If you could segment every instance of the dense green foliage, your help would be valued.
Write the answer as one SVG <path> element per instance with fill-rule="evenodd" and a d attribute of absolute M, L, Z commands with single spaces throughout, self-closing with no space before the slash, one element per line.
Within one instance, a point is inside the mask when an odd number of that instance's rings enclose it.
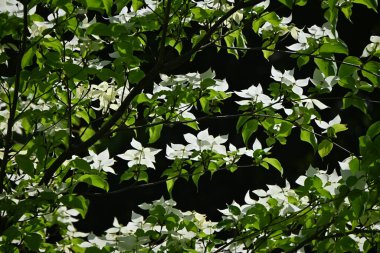
<path fill-rule="evenodd" d="M 309 249 L 318 252 L 366 252 L 380 248 L 380 121 L 372 122 L 365 135 L 360 137 L 360 154 L 354 154 L 336 143 L 340 132 L 352 129 L 337 115 L 332 121 L 321 118 L 321 111 L 329 109 L 322 101 L 337 89 L 346 91 L 341 98 L 342 110 L 353 106 L 368 116 L 366 96 L 380 91 L 380 36 L 359 39 L 369 41 L 361 55 L 351 55 L 347 44 L 338 37 L 338 17 L 350 19 L 357 5 L 365 5 L 369 11 L 377 11 L 378 0 L 320 0 L 326 23 L 321 26 L 299 27 L 292 22 L 292 17 L 283 17 L 278 14 L 274 5 L 290 9 L 308 5 L 307 0 L 244 0 L 238 1 L 222 0 L 24 0 L 0 0 L 0 62 L 3 73 L 0 77 L 0 129 L 1 135 L 0 192 L 0 252 L 270 252 L 277 249 L 282 252 L 302 252 Z M 296 131 L 300 132 L 299 139 L 313 146 L 316 156 L 325 157 L 335 148 L 344 150 L 348 155 L 331 174 L 311 166 L 296 182 L 300 187 L 269 185 L 267 190 L 256 190 L 246 195 L 244 206 L 234 202 L 221 211 L 223 218 L 218 222 L 210 222 L 206 216 L 192 211 L 179 211 L 171 199 L 142 204 L 148 215 L 132 214 L 132 220 L 124 226 L 115 218 L 114 225 L 99 236 L 78 231 L 73 224 L 86 216 L 89 202 L 79 189 L 85 185 L 94 192 L 112 192 L 107 177 L 115 173 L 125 185 L 158 183 L 148 177 L 153 169 L 160 172 L 170 194 L 180 177 L 197 184 L 202 175 L 237 171 L 240 167 L 259 166 L 283 172 L 284 168 L 271 150 L 275 145 L 286 145 L 288 137 Z M 295 59 L 296 66 L 283 69 L 272 67 L 270 83 L 254 84 L 240 91 L 232 91 L 226 80 L 217 79 L 214 71 L 173 75 L 168 73 L 193 60 L 195 55 L 208 46 L 224 50 L 238 58 L 250 50 L 260 50 L 268 61 L 273 53 L 280 52 Z M 235 147 L 226 133 L 214 137 L 207 129 L 200 129 L 199 121 L 221 118 L 236 120 L 236 127 L 245 146 Z M 168 143 L 165 151 L 156 146 L 163 129 L 175 125 L 187 126 L 189 131 L 182 138 L 184 144 Z M 130 137 L 125 142 L 132 145 L 125 152 L 109 153 L 109 145 L 120 133 Z M 240 107 L 235 114 L 224 114 L 222 103 L 234 100 Z M 247 47 L 247 31 L 261 39 L 261 47 Z M 155 157 L 165 152 L 169 167 L 158 168 Z M 124 171 L 114 170 L 115 163 L 126 160 Z M 307 76 L 300 70 L 306 65 L 314 70 Z M 254 139 L 256 131 L 266 135 L 265 139 Z"/>

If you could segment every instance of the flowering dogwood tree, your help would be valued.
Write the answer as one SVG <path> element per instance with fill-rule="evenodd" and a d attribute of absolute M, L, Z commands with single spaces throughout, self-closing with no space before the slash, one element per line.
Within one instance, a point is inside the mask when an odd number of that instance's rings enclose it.
<path fill-rule="evenodd" d="M 377 249 L 380 243 L 380 149 L 380 121 L 372 122 L 365 135 L 359 138 L 360 153 L 355 154 L 337 143 L 338 134 L 351 128 L 337 114 L 333 120 L 323 118 L 321 112 L 329 108 L 323 100 L 338 88 L 346 93 L 339 98 L 343 109 L 353 106 L 368 115 L 366 95 L 377 92 L 380 85 L 380 37 L 360 38 L 369 42 L 361 55 L 352 55 L 347 44 L 338 36 L 338 17 L 350 19 L 357 5 L 365 5 L 369 11 L 377 11 L 378 0 L 320 0 L 325 24 L 304 27 L 292 22 L 292 16 L 280 16 L 278 8 L 301 8 L 308 4 L 308 0 L 202 0 L 0 0 L 0 132 L 2 136 L 0 144 L 0 252 L 271 252 L 275 250 L 282 252 L 366 252 Z M 220 221 L 211 221 L 204 215 L 191 210 L 178 210 L 174 200 L 162 198 L 139 206 L 148 212 L 141 214 L 133 213 L 129 224 L 122 224 L 115 218 L 112 226 L 101 236 L 78 231 L 73 223 L 85 217 L 89 202 L 79 189 L 81 185 L 111 193 L 108 178 L 115 173 L 126 185 L 158 183 L 149 177 L 152 170 L 160 172 L 170 194 L 181 177 L 197 184 L 202 175 L 237 171 L 240 167 L 259 166 L 283 172 L 284 168 L 271 150 L 275 145 L 285 145 L 292 132 L 298 132 L 300 141 L 309 142 L 318 157 L 326 157 L 333 148 L 345 150 L 347 156 L 332 173 L 311 167 L 296 181 L 298 187 L 270 185 L 265 188 L 246 193 L 244 205 L 233 202 L 220 211 L 223 216 Z M 245 89 L 237 91 L 211 69 L 202 73 L 170 74 L 181 66 L 193 60 L 197 53 L 209 47 L 224 50 L 238 58 L 248 51 L 261 51 L 269 63 L 274 52 L 294 59 L 294 65 L 283 69 L 273 65 L 271 72 L 271 82 L 247 84 Z M 202 120 L 234 119 L 244 146 L 232 142 L 226 133 L 215 135 L 201 125 Z M 188 128 L 180 143 L 167 142 L 165 148 L 156 146 L 163 129 L 179 125 Z M 127 150 L 114 153 L 107 147 L 120 132 L 128 133 Z M 222 104 L 231 101 L 239 105 L 235 114 L 226 114 Z M 251 47 L 247 34 L 254 34 L 262 40 L 259 47 Z M 171 166 L 163 168 L 158 165 L 156 158 L 160 152 Z M 125 164 L 122 172 L 113 166 L 124 160 Z M 312 69 L 311 73 L 300 71 L 304 65 Z M 148 137 L 141 140 L 138 131 Z"/>

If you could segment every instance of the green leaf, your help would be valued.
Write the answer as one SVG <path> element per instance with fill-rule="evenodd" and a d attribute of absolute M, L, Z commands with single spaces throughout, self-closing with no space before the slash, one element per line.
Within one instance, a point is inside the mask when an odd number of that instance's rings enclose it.
<path fill-rule="evenodd" d="M 342 109 L 345 109 L 351 107 L 349 106 L 353 106 L 357 108 L 365 114 L 367 114 L 367 105 L 364 99 L 353 94 L 349 92 L 349 93 L 346 94 L 342 101 Z M 367 116 L 369 116 L 368 114 Z"/>
<path fill-rule="evenodd" d="M 112 35 L 112 31 L 111 30 L 107 24 L 99 23 L 95 23 L 91 25 L 86 29 L 86 34 L 91 35 L 107 36 L 111 36 Z"/>
<path fill-rule="evenodd" d="M 309 56 L 299 56 L 297 59 L 297 66 L 300 70 L 301 68 L 301 67 L 305 65 L 309 62 L 310 58 Z"/>
<path fill-rule="evenodd" d="M 236 131 L 239 132 L 240 128 L 252 117 L 250 116 L 240 116 L 236 125 Z"/>
<path fill-rule="evenodd" d="M 373 9 L 376 13 L 377 11 L 378 4 L 377 0 L 354 0 L 351 2 L 364 5 L 371 9 Z"/>
<path fill-rule="evenodd" d="M 232 205 L 229 205 L 228 208 L 231 213 L 236 216 L 240 215 L 241 213 L 240 208 L 236 206 Z"/>
<path fill-rule="evenodd" d="M 263 48 L 271 49 L 275 49 L 276 44 L 274 43 L 267 44 L 269 43 L 269 41 L 265 41 L 263 44 Z M 271 55 L 273 55 L 274 51 L 262 50 L 263 54 L 263 56 L 266 57 L 264 58 L 268 60 Z"/>
<path fill-rule="evenodd" d="M 56 51 L 61 54 L 63 50 L 63 47 L 61 43 L 58 39 L 54 38 L 45 38 L 41 40 L 41 45 L 45 46 L 46 48 L 53 49 L 55 51 Z M 36 53 L 38 52 L 37 50 Z"/>
<path fill-rule="evenodd" d="M 267 157 L 262 160 L 264 161 L 271 165 L 278 170 L 281 174 L 282 176 L 283 174 L 283 169 L 281 163 L 275 158 L 269 158 Z"/>
<path fill-rule="evenodd" d="M 32 47 L 33 48 L 29 48 L 25 53 L 22 58 L 21 63 L 21 67 L 24 68 L 31 65 L 33 63 L 33 59 L 35 55 L 34 48 Z"/>
<path fill-rule="evenodd" d="M 132 7 L 134 12 L 138 11 L 144 4 L 144 1 L 140 0 L 132 0 Z"/>
<path fill-rule="evenodd" d="M 25 239 L 25 245 L 31 250 L 35 252 L 39 252 L 39 250 L 40 246 L 43 241 L 43 240 L 40 234 L 36 233 L 29 233 L 25 236 L 24 241 Z"/>
<path fill-rule="evenodd" d="M 278 1 L 286 6 L 290 9 L 292 9 L 294 2 L 294 0 L 278 0 Z"/>
<path fill-rule="evenodd" d="M 347 124 L 336 124 L 332 126 L 332 129 L 334 129 L 334 132 L 335 134 L 339 132 L 346 131 L 348 129 L 346 125 Z"/>
<path fill-rule="evenodd" d="M 16 155 L 15 160 L 16 158 L 16 162 L 20 169 L 25 173 L 30 176 L 34 176 L 34 165 L 33 163 L 27 156 L 23 155 Z"/>
<path fill-rule="evenodd" d="M 379 87 L 380 85 L 380 62 L 370 61 L 363 66 L 363 70 L 361 71 L 362 75 L 369 79 L 372 83 L 374 85 Z"/>
<path fill-rule="evenodd" d="M 81 140 L 84 142 L 91 138 L 95 133 L 95 132 L 92 128 L 86 127 L 82 127 L 79 132 L 81 137 Z"/>
<path fill-rule="evenodd" d="M 351 77 L 354 73 L 358 71 L 360 66 L 362 65 L 361 60 L 357 57 L 351 56 L 349 56 L 344 59 L 339 68 L 338 75 L 339 79 L 340 79 L 339 81 L 340 85 L 344 86 L 347 81 L 345 82 L 341 82 L 340 80 L 345 80 L 347 77 Z M 354 83 L 356 83 L 355 81 L 354 79 Z"/>
<path fill-rule="evenodd" d="M 380 135 L 380 121 L 378 121 L 374 123 L 368 128 L 366 135 L 370 137 L 372 139 L 374 139 L 379 133 Z"/>
<path fill-rule="evenodd" d="M 298 6 L 305 6 L 307 4 L 307 0 L 296 0 L 295 4 Z"/>
<path fill-rule="evenodd" d="M 126 171 L 122 174 L 120 178 L 120 182 L 126 181 L 134 177 L 136 173 L 132 171 L 128 170 Z"/>
<path fill-rule="evenodd" d="M 107 181 L 101 177 L 97 175 L 85 174 L 87 175 L 83 175 L 78 179 L 78 183 L 79 182 L 87 183 L 88 185 L 96 187 L 104 190 L 108 192 L 109 190 L 109 186 Z"/>
<path fill-rule="evenodd" d="M 77 80 L 87 80 L 87 74 L 84 68 L 76 64 L 70 63 L 71 62 L 67 62 L 63 64 L 63 69 L 65 73 L 68 77 L 69 79 L 73 78 Z"/>
<path fill-rule="evenodd" d="M 249 139 L 252 135 L 258 128 L 258 121 L 254 119 L 247 121 L 245 125 L 243 126 L 242 133 L 242 137 L 245 144 L 247 145 Z"/>
<path fill-rule="evenodd" d="M 76 168 L 81 171 L 87 173 L 91 171 L 91 168 L 88 162 L 80 158 L 76 158 L 76 159 L 70 161 L 68 165 L 69 167 Z"/>
<path fill-rule="evenodd" d="M 135 84 L 139 82 L 145 77 L 145 74 L 142 70 L 138 68 L 139 69 L 134 69 L 128 72 L 128 79 L 130 83 Z"/>
<path fill-rule="evenodd" d="M 322 158 L 328 155 L 332 149 L 333 147 L 333 143 L 329 140 L 326 139 L 324 140 L 320 143 L 319 142 L 318 148 L 318 152 L 321 158 Z"/>
<path fill-rule="evenodd" d="M 103 2 L 98 0 L 86 0 L 86 4 L 88 9 L 93 10 L 103 11 L 104 5 L 103 7 Z"/>
<path fill-rule="evenodd" d="M 149 142 L 150 144 L 155 142 L 160 138 L 161 134 L 161 129 L 162 131 L 163 124 L 159 124 L 151 127 L 149 127 Z M 159 123 L 159 121 L 155 121 L 154 123 Z"/>
<path fill-rule="evenodd" d="M 313 147 L 314 151 L 314 153 L 317 149 L 317 140 L 315 136 L 313 127 L 311 126 L 305 126 L 304 129 L 301 129 L 300 139 L 303 141 L 308 142 Z"/>
<path fill-rule="evenodd" d="M 172 190 L 174 186 L 176 179 L 169 179 L 165 181 L 167 182 L 166 183 L 167 189 L 170 195 L 172 194 Z"/>
<path fill-rule="evenodd" d="M 209 113 L 210 108 L 209 107 L 209 100 L 207 98 L 203 97 L 201 97 L 199 101 L 201 105 L 203 112 L 208 113 Z"/>
<path fill-rule="evenodd" d="M 146 102 L 150 102 L 150 100 L 145 93 L 141 93 L 137 95 L 134 99 L 135 100 L 137 104 L 141 104 Z"/>
<path fill-rule="evenodd" d="M 204 173 L 204 168 L 201 164 L 200 166 L 196 168 L 192 174 L 192 179 L 197 189 L 198 189 L 198 183 L 200 178 Z"/>
<path fill-rule="evenodd" d="M 336 74 L 335 71 L 334 63 L 330 61 L 322 59 L 314 58 L 314 61 L 322 73 L 326 76 L 332 76 Z"/>
<path fill-rule="evenodd" d="M 60 199 L 61 201 L 64 205 L 75 209 L 81 214 L 82 218 L 85 218 L 85 216 L 87 212 L 89 204 L 89 200 L 88 200 L 82 196 L 80 196 L 73 194 L 69 194 L 71 195 L 65 195 Z"/>
<path fill-rule="evenodd" d="M 108 16 L 111 16 L 111 11 L 113 3 L 113 0 L 102 0 L 104 7 Z"/>
<path fill-rule="evenodd" d="M 342 12 L 345 16 L 347 19 L 351 21 L 352 9 L 352 4 L 346 4 L 345 6 L 341 6 L 341 8 L 340 8 Z"/>
<path fill-rule="evenodd" d="M 348 55 L 348 50 L 347 45 L 344 44 L 344 43 L 337 40 L 330 40 L 330 39 L 320 47 L 320 53 L 335 53 L 344 54 Z"/>

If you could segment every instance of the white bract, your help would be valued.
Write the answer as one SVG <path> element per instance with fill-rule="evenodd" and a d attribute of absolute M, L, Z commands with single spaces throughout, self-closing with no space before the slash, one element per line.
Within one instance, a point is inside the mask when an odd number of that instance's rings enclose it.
<path fill-rule="evenodd" d="M 380 51 L 380 36 L 371 36 L 370 39 L 371 43 L 366 46 L 362 53 L 361 57 L 368 57 L 379 51 Z"/>
<path fill-rule="evenodd" d="M 249 155 L 251 153 L 245 147 L 237 149 L 234 145 L 230 143 L 229 146 L 229 151 L 227 152 L 227 156 L 223 158 L 226 162 L 226 166 L 227 165 L 233 164 L 238 162 L 241 156 L 245 155 Z"/>
<path fill-rule="evenodd" d="M 329 191 L 332 196 L 337 195 L 335 194 L 339 193 L 338 188 L 341 184 L 340 181 L 343 177 L 339 176 L 335 170 L 330 174 L 329 174 L 325 171 L 320 170 L 316 169 L 311 166 L 310 166 L 308 170 L 306 172 L 306 176 L 303 175 L 299 177 L 296 181 L 296 183 L 302 186 L 304 186 L 305 182 L 306 179 L 312 177 L 316 176 L 320 179 L 325 190 Z"/>
<path fill-rule="evenodd" d="M 137 141 L 133 138 L 131 142 L 131 145 L 134 149 L 127 150 L 125 153 L 117 155 L 119 157 L 124 160 L 125 160 L 129 161 L 127 166 L 131 167 L 135 165 L 144 165 L 149 168 L 155 169 L 154 162 L 155 164 L 155 155 L 161 151 L 161 149 L 150 148 L 148 147 L 143 147 L 140 142 Z"/>
<path fill-rule="evenodd" d="M 245 154 L 250 157 L 254 157 L 254 152 L 257 150 L 263 150 L 266 154 L 271 148 L 272 147 L 265 148 L 263 149 L 261 142 L 257 139 L 256 138 L 252 146 L 252 149 L 247 150 Z"/>
<path fill-rule="evenodd" d="M 88 151 L 90 155 L 84 158 L 83 159 L 91 163 L 90 165 L 91 169 L 108 172 L 114 174 L 116 174 L 114 170 L 111 166 L 114 165 L 115 161 L 113 158 L 110 158 L 108 149 L 105 149 L 105 150 L 98 154 L 97 154 L 91 150 Z"/>
<path fill-rule="evenodd" d="M 325 130 L 321 133 L 326 133 L 328 128 L 332 127 L 337 124 L 340 124 L 341 123 L 341 119 L 339 115 L 336 116 L 336 117 L 327 123 L 327 122 L 321 120 L 317 120 L 316 118 L 315 122 L 318 126 L 319 127 L 323 129 Z"/>
<path fill-rule="evenodd" d="M 281 19 L 280 23 L 276 27 L 276 29 L 274 29 L 274 27 L 272 23 L 267 21 L 259 28 L 258 33 L 261 34 L 265 32 L 270 32 L 278 34 L 280 36 L 282 36 L 288 33 L 288 25 L 291 21 L 292 19 L 292 15 L 288 16 L 290 17 L 281 17 L 277 16 L 278 19 Z"/>
<path fill-rule="evenodd" d="M 322 27 L 319 27 L 315 25 L 311 26 L 313 27 L 308 28 L 308 33 L 307 33 L 302 30 L 297 28 L 293 28 L 291 29 L 291 33 L 292 37 L 296 39 L 299 42 L 286 47 L 290 50 L 295 51 L 307 50 L 309 47 L 309 40 L 313 40 L 317 43 L 321 43 L 318 40 L 324 37 L 327 37 L 331 39 L 335 39 L 337 36 L 337 32 L 333 33 L 331 29 L 331 25 L 329 23 L 325 23 Z"/>
<path fill-rule="evenodd" d="M 246 100 L 236 101 L 237 104 L 242 105 L 247 105 L 254 104 L 260 102 L 262 102 L 264 106 L 268 106 L 272 103 L 272 99 L 268 96 L 263 93 L 263 90 L 260 84 L 256 86 L 253 85 L 248 88 L 241 91 L 235 91 L 235 94 L 243 98 L 248 98 L 248 100 Z"/>
<path fill-rule="evenodd" d="M 166 148 L 166 158 L 170 160 L 181 159 L 185 159 L 189 158 L 192 153 L 187 146 L 185 146 L 181 144 L 175 144 L 171 143 L 171 146 L 167 145 Z"/>
<path fill-rule="evenodd" d="M 291 87 L 293 92 L 300 96 L 304 93 L 302 87 L 306 87 L 307 86 L 309 82 L 309 78 L 302 79 L 296 80 L 294 77 L 294 69 L 290 70 L 285 70 L 283 74 L 281 72 L 277 70 L 272 66 L 271 73 L 271 78 L 286 85 Z"/>
<path fill-rule="evenodd" d="M 32 26 L 29 29 L 30 35 L 31 33 L 30 38 L 40 36 L 44 35 L 42 34 L 45 30 L 50 29 L 54 27 L 54 24 L 50 22 L 46 21 L 40 22 L 34 21 Z M 51 36 L 47 36 L 45 37 L 49 37 Z"/>
<path fill-rule="evenodd" d="M 189 143 L 186 147 L 186 149 L 190 151 L 194 150 L 197 151 L 203 151 L 208 150 L 213 151 L 220 154 L 226 155 L 226 147 L 222 144 L 226 142 L 228 139 L 228 135 L 219 136 L 215 137 L 209 134 L 208 129 L 199 132 L 196 136 L 192 134 L 188 133 L 184 135 L 185 140 Z"/>

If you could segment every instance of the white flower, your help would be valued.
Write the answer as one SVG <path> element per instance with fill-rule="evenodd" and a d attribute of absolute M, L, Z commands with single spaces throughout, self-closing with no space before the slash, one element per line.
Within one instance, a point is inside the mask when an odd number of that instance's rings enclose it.
<path fill-rule="evenodd" d="M 91 169 L 93 169 L 101 171 L 101 170 L 107 172 L 114 174 L 116 174 L 112 167 L 111 167 L 115 162 L 115 161 L 112 157 L 110 160 L 108 148 L 102 152 L 98 154 L 95 154 L 92 150 L 88 150 L 90 155 L 84 158 L 82 158 L 88 162 L 92 162 L 90 165 Z"/>
<path fill-rule="evenodd" d="M 336 170 L 335 170 L 330 174 L 328 176 L 328 183 L 324 188 L 328 191 L 329 191 L 331 195 L 334 195 L 338 193 L 338 188 L 341 184 L 339 183 L 342 178 L 342 177 L 337 174 Z"/>
<path fill-rule="evenodd" d="M 271 98 L 263 93 L 263 90 L 260 84 L 256 85 L 258 86 L 251 85 L 248 89 L 245 89 L 241 91 L 235 91 L 234 93 L 240 97 L 244 98 L 248 98 L 250 100 L 245 100 L 237 101 L 236 103 L 240 105 L 248 105 L 253 103 L 262 102 L 264 106 L 270 105 L 272 102 Z"/>
<path fill-rule="evenodd" d="M 338 193 L 338 188 L 341 184 L 340 185 L 340 180 L 343 178 L 337 174 L 335 170 L 330 174 L 327 174 L 327 172 L 316 169 L 311 166 L 310 166 L 308 170 L 306 172 L 306 176 L 300 176 L 296 181 L 296 183 L 302 186 L 304 186 L 305 180 L 309 177 L 317 176 L 321 181 L 324 188 L 325 189 L 330 192 L 331 195 L 334 195 Z"/>
<path fill-rule="evenodd" d="M 227 135 L 220 136 L 214 137 L 208 133 L 208 129 L 204 129 L 206 130 L 201 131 L 195 136 L 189 133 L 184 135 L 185 140 L 189 143 L 186 147 L 187 150 L 198 150 L 196 151 L 210 150 L 220 154 L 226 155 L 226 149 L 224 145 L 220 145 L 227 141 L 228 137 Z"/>
<path fill-rule="evenodd" d="M 306 50 L 309 47 L 307 39 L 312 37 L 310 36 L 312 35 L 302 32 L 304 31 L 298 31 L 298 35 L 292 35 L 298 38 L 297 39 L 298 43 L 293 44 L 289 46 L 287 46 L 288 49 L 294 51 Z"/>
<path fill-rule="evenodd" d="M 296 80 L 294 77 L 294 69 L 290 70 L 285 70 L 283 74 L 281 72 L 277 70 L 272 66 L 271 73 L 271 78 L 288 86 L 292 87 L 292 91 L 298 95 L 300 96 L 304 93 L 303 92 L 302 86 L 303 87 L 307 86 L 309 82 L 309 78 Z"/>
<path fill-rule="evenodd" d="M 31 34 L 31 38 L 42 35 L 42 32 L 48 29 L 50 29 L 54 27 L 54 24 L 50 22 L 46 21 L 38 22 L 40 21 L 34 21 L 32 25 L 31 27 L 30 25 L 29 31 Z"/>
<path fill-rule="evenodd" d="M 94 247 L 94 246 L 100 249 L 101 249 L 106 246 L 106 245 L 110 243 L 103 237 L 97 237 L 95 234 L 91 233 L 88 236 L 88 242 L 86 241 L 79 244 L 80 247 L 85 248 Z"/>
<path fill-rule="evenodd" d="M 362 53 L 361 57 L 367 57 L 380 50 L 380 36 L 371 36 L 370 39 L 371 43 L 366 46 Z"/>
<path fill-rule="evenodd" d="M 161 151 L 161 149 L 149 148 L 144 148 L 141 144 L 141 143 L 137 141 L 133 138 L 131 142 L 131 145 L 134 149 L 127 150 L 124 154 L 120 154 L 117 156 L 121 158 L 121 159 L 129 161 L 127 166 L 131 167 L 135 165 L 144 165 L 148 167 L 148 168 L 152 168 L 155 169 L 154 162 L 155 164 L 155 155 Z"/>
<path fill-rule="evenodd" d="M 321 110 L 323 110 L 328 108 L 330 107 L 326 105 L 319 101 L 320 100 L 308 98 L 307 96 L 303 95 L 300 96 L 301 99 L 298 101 L 299 103 L 307 108 L 314 108 L 314 105 Z"/>
<path fill-rule="evenodd" d="M 247 155 L 247 150 L 245 147 L 237 149 L 233 144 L 229 144 L 229 150 L 227 154 L 228 156 L 222 159 L 226 161 L 226 165 L 231 165 L 229 164 L 236 163 L 238 160 L 239 162 L 240 157 L 244 155 Z"/>
<path fill-rule="evenodd" d="M 166 155 L 167 159 L 171 160 L 175 160 L 176 158 L 183 159 L 188 159 L 191 154 L 192 153 L 188 150 L 187 146 L 185 146 L 181 144 L 173 144 L 172 142 L 171 147 L 167 145 L 166 150 Z"/>
<path fill-rule="evenodd" d="M 0 13 L 4 13 L 8 12 L 11 16 L 12 15 L 22 18 L 20 17 L 23 17 L 23 6 L 19 1 L 13 0 L 1 0 L 0 3 Z M 33 8 L 28 11 L 28 15 L 30 15 L 34 14 L 36 10 L 36 6 L 33 7 Z"/>
<path fill-rule="evenodd" d="M 200 88 L 201 86 L 201 82 L 206 79 L 211 79 L 215 81 L 215 85 L 214 83 L 206 88 L 209 89 L 217 91 L 227 91 L 228 87 L 228 83 L 225 79 L 221 80 L 214 77 L 216 76 L 215 72 L 210 69 L 209 69 L 205 72 L 200 74 L 198 73 L 188 73 L 184 75 L 180 75 L 170 76 L 170 77 L 164 74 L 160 74 L 160 79 L 161 77 L 162 82 L 159 83 L 159 86 L 170 87 L 178 85 L 180 85 L 185 86 L 183 87 L 189 86 L 193 88 Z"/>
<path fill-rule="evenodd" d="M 320 120 L 315 120 L 315 122 L 318 126 L 319 127 L 323 129 L 326 129 L 321 133 L 326 133 L 328 128 L 329 128 L 337 124 L 340 124 L 341 120 L 340 116 L 338 114 L 336 117 L 327 123 L 327 122 Z"/>
<path fill-rule="evenodd" d="M 337 34 L 333 34 L 331 29 L 331 25 L 330 23 L 326 23 L 321 26 L 323 27 L 319 27 L 315 25 L 311 26 L 313 27 L 308 28 L 309 33 L 316 39 L 317 39 L 328 36 L 330 39 L 335 39 L 337 36 Z"/>
<path fill-rule="evenodd" d="M 109 105 L 116 100 L 116 94 L 117 96 L 116 90 L 114 85 L 110 85 L 106 82 L 104 81 L 97 85 L 92 85 L 88 96 L 93 98 L 91 99 L 94 100 L 99 100 L 99 107 L 93 109 L 98 110 L 102 110 L 104 114 L 109 108 Z"/>
<path fill-rule="evenodd" d="M 359 237 L 358 235 L 352 234 L 347 235 L 356 242 L 359 249 L 359 252 L 364 252 L 364 244 L 367 240 L 367 238 L 365 237 Z"/>
<path fill-rule="evenodd" d="M 10 114 L 10 110 L 9 112 L 8 108 L 5 103 L 0 103 L 0 133 L 4 133 L 2 134 L 5 135 L 7 131 L 8 125 L 8 121 Z M 19 121 L 14 122 L 14 126 L 13 124 L 12 131 L 13 131 L 21 135 L 22 135 L 23 131 L 22 132 L 23 127 L 22 126 L 21 121 L 17 120 Z"/>
<path fill-rule="evenodd" d="M 259 28 L 258 33 L 261 34 L 265 31 L 271 31 L 281 36 L 285 35 L 288 31 L 288 25 L 291 21 L 292 19 L 292 15 L 288 16 L 290 17 L 282 17 L 278 27 L 273 27 L 273 25 L 272 23 L 267 21 Z M 281 18 L 277 16 L 277 18 L 278 18 L 280 19 Z M 274 28 L 277 28 L 275 31 Z"/>
<path fill-rule="evenodd" d="M 251 150 L 247 150 L 245 154 L 250 157 L 253 157 L 254 156 L 254 152 L 257 150 L 262 150 L 265 152 L 268 152 L 271 148 L 272 147 L 264 148 L 263 150 L 262 146 L 262 145 L 258 139 L 254 139 L 256 140 L 254 142 Z"/>
<path fill-rule="evenodd" d="M 337 33 L 333 34 L 331 30 L 331 24 L 327 23 L 325 23 L 320 27 L 313 25 L 312 27 L 308 28 L 308 33 L 303 32 L 303 31 L 297 28 L 292 28 L 291 30 L 291 34 L 293 38 L 297 39 L 298 43 L 292 44 L 294 45 L 287 46 L 288 49 L 294 51 L 306 50 L 309 46 L 308 42 L 308 38 L 312 38 L 316 40 L 317 40 L 323 37 L 329 37 L 330 39 L 334 39 L 337 37 Z"/>

